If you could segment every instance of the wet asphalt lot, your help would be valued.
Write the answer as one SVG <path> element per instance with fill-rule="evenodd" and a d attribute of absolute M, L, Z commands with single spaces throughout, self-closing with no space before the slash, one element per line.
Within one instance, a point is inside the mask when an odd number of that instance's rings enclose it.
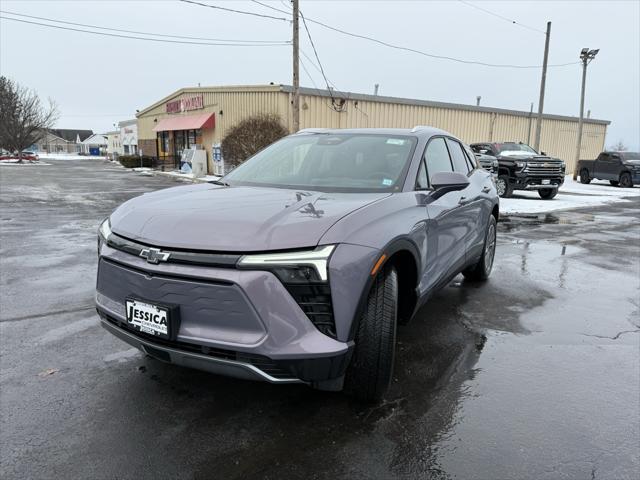
<path fill-rule="evenodd" d="M 143 192 L 180 184 L 175 180 L 127 172 L 104 161 L 50 161 L 54 166 L 2 167 L 0 174 L 0 475 L 2 479 L 183 479 L 283 478 L 636 479 L 640 468 L 640 201 L 595 209 L 504 219 L 499 228 L 499 244 L 492 279 L 484 285 L 468 284 L 459 277 L 425 306 L 409 326 L 400 328 L 396 377 L 385 403 L 373 407 L 360 405 L 339 394 L 317 392 L 302 386 L 276 386 L 224 378 L 161 363 L 143 355 L 102 330 L 92 305 L 96 263 L 96 227 L 118 203 Z"/>

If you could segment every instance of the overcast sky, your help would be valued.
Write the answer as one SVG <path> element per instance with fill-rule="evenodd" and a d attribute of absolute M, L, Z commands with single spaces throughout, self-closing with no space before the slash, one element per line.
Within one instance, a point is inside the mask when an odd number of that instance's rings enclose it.
<path fill-rule="evenodd" d="M 134 117 L 134 112 L 185 86 L 278 83 L 291 84 L 291 46 L 236 47 L 172 44 L 102 36 L 50 28 L 1 19 L 0 24 L 0 72 L 56 101 L 62 113 L 58 127 L 111 131 L 114 122 Z M 640 150 L 640 1 L 499 1 L 473 2 L 476 6 L 543 32 L 549 19 L 553 23 L 549 64 L 560 64 L 577 61 L 581 47 L 600 48 L 600 53 L 588 69 L 586 107 L 594 118 L 611 120 L 606 145 L 622 140 L 630 149 Z M 457 0 L 439 1 L 300 1 L 304 15 L 344 30 L 439 55 L 496 64 L 539 65 L 543 62 L 544 33 L 516 25 Z M 346 36 L 313 23 L 308 24 L 328 79 L 340 90 L 372 94 L 375 82 L 380 84 L 380 94 L 448 102 L 474 104 L 477 96 L 482 95 L 482 105 L 528 111 L 531 102 L 538 102 L 540 69 L 492 68 L 429 58 Z M 1 10 L 53 19 L 135 31 L 210 38 L 290 41 L 292 28 L 288 22 L 232 13 L 175 1 L 60 1 L 0 0 Z M 579 115 L 580 64 L 548 69 L 545 113 Z M 281 17 L 285 15 L 249 1 L 199 0 L 203 3 Z M 322 76 L 306 61 L 316 85 L 323 86 Z M 301 48 L 312 57 L 312 49 L 302 29 Z M 261 0 L 274 8 L 285 9 L 289 2 Z M 309 77 L 301 70 L 301 86 L 314 86 Z M 45 23 L 41 20 L 21 17 L 26 20 Z"/>

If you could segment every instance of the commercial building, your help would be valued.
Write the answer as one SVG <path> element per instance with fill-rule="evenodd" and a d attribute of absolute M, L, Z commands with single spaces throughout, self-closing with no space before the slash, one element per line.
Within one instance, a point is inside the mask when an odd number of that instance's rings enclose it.
<path fill-rule="evenodd" d="M 111 158 L 117 158 L 117 156 L 121 154 L 120 130 L 115 130 L 111 131 L 105 133 L 107 140 L 107 151 L 106 149 L 107 155 Z"/>
<path fill-rule="evenodd" d="M 138 155 L 138 150 L 137 119 L 132 119 L 130 120 L 122 121 L 118 123 L 120 144 L 121 144 L 121 150 L 117 153 L 124 155 Z"/>
<path fill-rule="evenodd" d="M 277 114 L 288 129 L 292 131 L 292 87 L 287 85 L 257 85 L 183 88 L 139 111 L 137 118 L 139 147 L 145 154 L 156 157 L 160 166 L 167 168 L 178 166 L 182 149 L 194 147 L 206 149 L 209 172 L 214 170 L 213 154 L 229 129 L 248 116 L 265 113 Z M 357 128 L 368 127 L 411 128 L 416 125 L 430 125 L 449 131 L 468 143 L 490 141 L 520 141 L 531 144 L 535 135 L 535 117 L 530 112 L 487 107 L 305 88 L 300 88 L 300 128 Z M 548 154 L 565 160 L 569 173 L 573 167 L 578 124 L 577 117 L 545 114 L 543 118 L 540 149 Z M 608 121 L 588 118 L 584 123 L 581 158 L 594 158 L 603 149 Z"/>

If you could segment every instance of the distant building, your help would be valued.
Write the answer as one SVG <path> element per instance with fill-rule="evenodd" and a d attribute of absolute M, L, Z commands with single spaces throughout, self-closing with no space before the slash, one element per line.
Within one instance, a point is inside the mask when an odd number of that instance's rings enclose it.
<path fill-rule="evenodd" d="M 47 129 L 45 136 L 41 140 L 36 143 L 35 147 L 39 152 L 48 153 L 78 153 L 82 151 L 82 142 L 93 135 L 93 130 L 61 129 Z"/>
<path fill-rule="evenodd" d="M 120 136 L 121 150 L 120 154 L 127 155 L 138 155 L 138 136 L 137 119 L 132 119 L 130 120 L 122 121 L 118 124 Z M 149 154 L 155 154 L 155 150 L 154 152 L 149 152 Z"/>
<path fill-rule="evenodd" d="M 120 138 L 120 133 L 119 129 L 114 131 L 106 132 L 105 134 L 107 137 L 107 147 L 106 152 L 109 157 L 114 158 L 122 154 L 122 150 Z"/>
<path fill-rule="evenodd" d="M 108 138 L 106 134 L 94 134 L 81 142 L 81 148 L 80 152 L 84 154 L 95 156 L 106 155 L 107 151 L 108 143 Z"/>

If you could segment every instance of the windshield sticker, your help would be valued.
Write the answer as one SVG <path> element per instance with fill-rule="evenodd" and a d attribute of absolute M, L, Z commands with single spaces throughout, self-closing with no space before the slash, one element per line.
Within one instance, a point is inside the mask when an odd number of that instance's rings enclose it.
<path fill-rule="evenodd" d="M 405 139 L 401 139 L 389 138 L 388 140 L 387 138 L 386 144 L 395 145 L 403 145 L 407 142 L 406 141 Z"/>
<path fill-rule="evenodd" d="M 387 186 L 391 186 L 393 183 L 393 181 L 394 180 L 385 178 L 385 179 L 382 180 L 382 185 Z"/>

